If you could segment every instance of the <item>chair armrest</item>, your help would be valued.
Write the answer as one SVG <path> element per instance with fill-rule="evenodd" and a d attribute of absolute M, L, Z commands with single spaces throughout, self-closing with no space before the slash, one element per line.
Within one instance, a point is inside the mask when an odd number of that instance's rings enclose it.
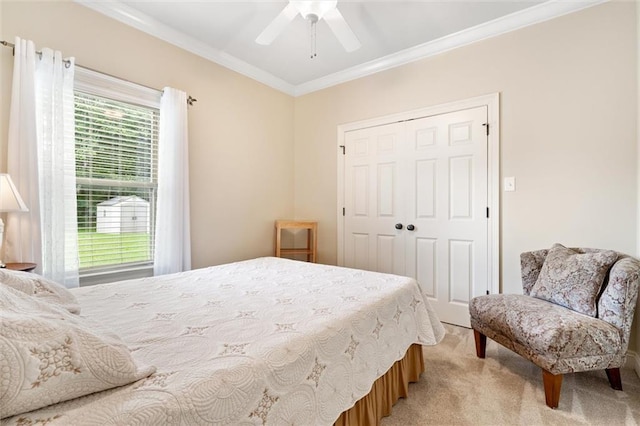
<path fill-rule="evenodd" d="M 528 252 L 525 252 L 520 255 L 521 265 L 521 271 L 523 291 L 524 295 L 529 295 L 534 283 L 535 285 L 548 252 L 548 250 L 546 249 Z"/>
<path fill-rule="evenodd" d="M 626 351 L 628 344 L 631 326 L 635 310 L 640 282 L 640 260 L 630 257 L 622 257 L 612 266 L 607 284 L 603 291 L 598 303 L 598 318 L 608 322 L 616 327 L 620 330 L 623 341 L 623 350 Z"/>

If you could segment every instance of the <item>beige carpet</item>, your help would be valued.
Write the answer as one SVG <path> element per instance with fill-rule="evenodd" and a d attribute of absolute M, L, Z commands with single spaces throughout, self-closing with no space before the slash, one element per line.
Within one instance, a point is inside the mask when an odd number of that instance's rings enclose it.
<path fill-rule="evenodd" d="M 616 391 L 610 388 L 605 372 L 599 371 L 570 374 L 564 377 L 558 409 L 552 410 L 546 406 L 540 369 L 519 356 L 488 339 L 486 359 L 482 360 L 476 357 L 472 330 L 444 324 L 448 332 L 441 344 L 431 347 L 423 347 L 426 369 L 419 382 L 410 385 L 409 398 L 399 400 L 390 416 L 382 420 L 382 426 L 405 425 L 640 425 L 640 379 L 632 369 L 621 370 L 623 391 Z"/>

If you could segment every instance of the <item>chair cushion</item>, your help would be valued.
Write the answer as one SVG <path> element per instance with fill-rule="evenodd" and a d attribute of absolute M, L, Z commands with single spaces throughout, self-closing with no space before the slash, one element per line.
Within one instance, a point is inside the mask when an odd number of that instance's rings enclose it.
<path fill-rule="evenodd" d="M 597 299 L 607 273 L 619 256 L 615 251 L 607 250 L 583 253 L 565 247 L 556 243 L 549 251 L 547 255 L 536 282 L 531 289 L 530 295 L 565 307 L 592 317 L 597 317 Z"/>
<path fill-rule="evenodd" d="M 621 346 L 621 338 L 619 330 L 607 322 L 588 316 L 580 314 L 558 305 L 525 295 L 488 295 L 473 298 L 469 308 L 473 328 L 499 342 L 514 342 L 514 345 L 506 344 L 510 348 L 544 368 L 553 372 L 558 368 L 569 366 L 569 371 L 583 371 L 601 363 L 605 365 L 616 355 Z M 526 348 L 527 353 L 523 353 L 517 348 Z"/>

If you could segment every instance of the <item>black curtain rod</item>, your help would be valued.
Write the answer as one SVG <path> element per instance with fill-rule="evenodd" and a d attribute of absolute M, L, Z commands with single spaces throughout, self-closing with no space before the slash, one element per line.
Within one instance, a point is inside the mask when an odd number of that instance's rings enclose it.
<path fill-rule="evenodd" d="M 109 74 L 87 67 L 76 64 L 78 66 L 86 69 L 92 71 L 107 75 L 111 77 L 126 81 L 130 83 L 139 85 L 157 91 L 162 92 L 162 90 L 135 82 L 128 80 Z M 7 41 L 1 40 L 0 45 L 14 49 L 15 54 L 15 44 Z M 187 103 L 190 107 L 198 100 L 189 95 L 188 94 Z M 70 66 L 70 60 L 63 60 L 66 67 Z M 41 57 L 42 53 L 40 50 L 35 53 Z"/>

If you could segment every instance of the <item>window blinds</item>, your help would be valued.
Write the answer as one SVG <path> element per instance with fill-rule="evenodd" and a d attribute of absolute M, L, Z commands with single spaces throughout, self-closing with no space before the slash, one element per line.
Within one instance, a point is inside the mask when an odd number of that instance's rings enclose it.
<path fill-rule="evenodd" d="M 154 232 L 157 179 L 157 149 L 159 112 L 157 108 L 138 105 L 76 90 L 75 96 L 76 162 L 78 214 L 78 238 L 81 271 L 152 262 L 154 249 Z"/>

